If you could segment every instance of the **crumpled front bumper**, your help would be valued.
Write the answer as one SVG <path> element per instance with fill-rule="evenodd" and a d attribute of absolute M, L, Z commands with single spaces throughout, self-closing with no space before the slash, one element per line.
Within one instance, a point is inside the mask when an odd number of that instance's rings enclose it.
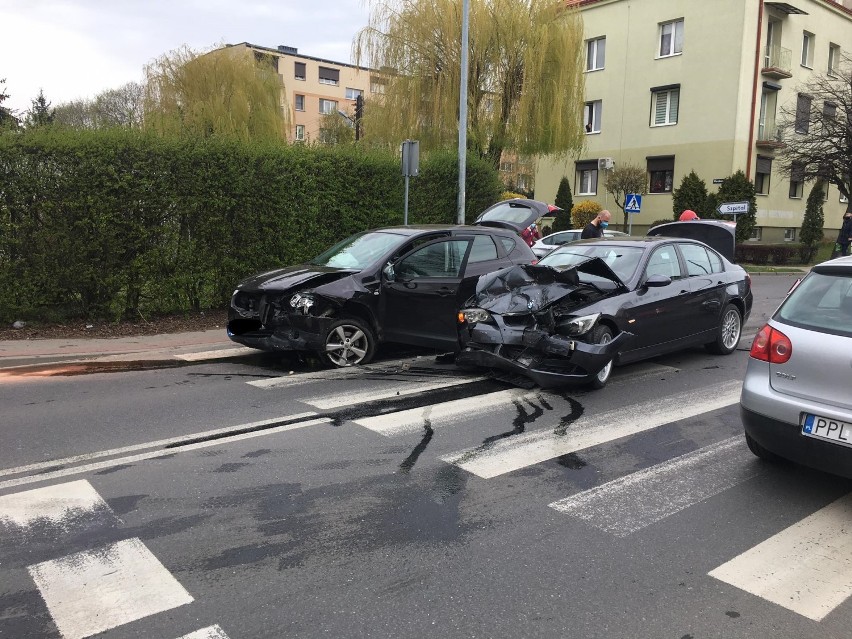
<path fill-rule="evenodd" d="M 541 329 L 501 327 L 490 324 L 476 324 L 469 330 L 464 349 L 456 356 L 456 363 L 461 366 L 473 366 L 499 370 L 526 376 L 543 388 L 588 383 L 596 375 L 635 337 L 632 333 L 621 332 L 606 344 L 593 344 L 559 335 L 552 335 Z"/>
<path fill-rule="evenodd" d="M 227 328 L 228 337 L 235 342 L 249 347 L 271 352 L 286 351 L 319 351 L 325 349 L 325 339 L 334 318 L 326 317 L 318 317 L 293 313 L 280 318 L 274 323 L 265 326 L 258 320 L 253 321 L 239 318 L 229 320 Z"/>

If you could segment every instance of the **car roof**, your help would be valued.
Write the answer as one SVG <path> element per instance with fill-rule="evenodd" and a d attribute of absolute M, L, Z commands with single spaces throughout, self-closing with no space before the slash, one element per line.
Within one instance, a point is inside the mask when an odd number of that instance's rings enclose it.
<path fill-rule="evenodd" d="M 508 228 L 489 226 L 471 225 L 421 224 L 419 225 L 404 225 L 371 229 L 369 232 L 386 232 L 408 236 L 413 236 L 424 233 L 446 231 L 457 233 L 494 234 L 504 235 L 510 237 L 517 237 L 517 233 Z"/>
<path fill-rule="evenodd" d="M 852 271 L 852 256 L 842 256 L 837 258 L 823 262 L 812 267 L 812 271 L 819 273 L 830 274 L 846 274 Z"/>

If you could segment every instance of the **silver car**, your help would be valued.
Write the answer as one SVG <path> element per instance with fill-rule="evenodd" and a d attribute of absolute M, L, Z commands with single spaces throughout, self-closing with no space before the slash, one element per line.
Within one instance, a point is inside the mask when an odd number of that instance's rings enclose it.
<path fill-rule="evenodd" d="M 536 241 L 531 247 L 536 256 L 540 258 L 545 256 L 560 246 L 579 240 L 582 233 L 583 229 L 571 229 L 550 234 Z M 605 229 L 604 233 L 605 238 L 625 237 L 629 234 L 621 232 Z"/>
<path fill-rule="evenodd" d="M 852 257 L 842 257 L 818 265 L 790 291 L 786 299 L 754 339 L 741 394 L 740 407 L 747 445 L 756 456 L 769 460 L 785 459 L 852 479 Z"/>

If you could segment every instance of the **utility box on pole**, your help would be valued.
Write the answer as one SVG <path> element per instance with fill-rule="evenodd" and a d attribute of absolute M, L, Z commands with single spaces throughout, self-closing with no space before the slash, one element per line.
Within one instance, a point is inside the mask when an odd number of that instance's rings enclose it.
<path fill-rule="evenodd" d="M 405 179 L 404 221 L 405 226 L 408 222 L 409 177 L 419 175 L 419 141 L 413 140 L 405 140 L 402 144 L 401 148 L 402 160 L 402 174 Z"/>

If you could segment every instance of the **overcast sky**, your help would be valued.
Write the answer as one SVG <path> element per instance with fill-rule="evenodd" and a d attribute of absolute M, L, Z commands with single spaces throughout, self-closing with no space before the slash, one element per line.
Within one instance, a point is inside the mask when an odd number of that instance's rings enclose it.
<path fill-rule="evenodd" d="M 369 4 L 358 0 L 0 0 L 0 79 L 6 78 L 5 91 L 11 96 L 3 105 L 19 111 L 27 110 L 41 88 L 52 106 L 78 98 L 90 98 L 107 89 L 116 88 L 130 81 L 142 81 L 144 64 L 184 45 L 199 51 L 206 51 L 221 43 L 234 44 L 244 42 L 275 48 L 279 45 L 294 46 L 302 54 L 349 63 L 354 34 L 367 23 Z"/>

